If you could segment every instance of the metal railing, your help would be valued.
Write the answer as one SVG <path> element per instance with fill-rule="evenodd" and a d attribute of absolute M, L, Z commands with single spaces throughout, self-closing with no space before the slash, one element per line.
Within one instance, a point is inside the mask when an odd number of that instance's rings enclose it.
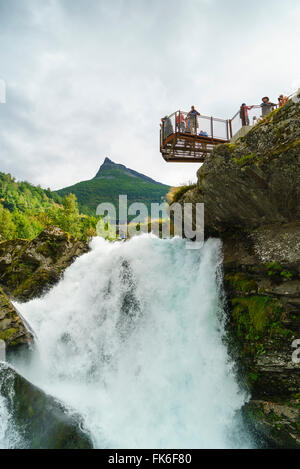
<path fill-rule="evenodd" d="M 246 106 L 245 112 L 241 114 L 241 109 L 238 110 L 233 117 L 229 120 L 230 130 L 230 135 L 231 139 L 243 126 L 252 126 L 256 124 L 263 116 L 262 105 L 253 105 L 251 106 Z M 287 99 L 295 99 L 300 93 L 300 89 L 287 96 Z M 273 110 L 279 107 L 279 104 L 274 103 L 265 114 L 266 115 Z"/>
<path fill-rule="evenodd" d="M 236 112 L 232 118 L 227 120 L 203 115 L 193 115 L 189 112 L 181 111 L 177 111 L 162 119 L 160 137 L 161 148 L 167 138 L 173 134 L 180 135 L 191 135 L 210 138 L 214 144 L 219 141 L 230 141 L 240 130 L 243 126 L 254 126 L 263 116 L 262 105 L 247 106 L 243 114 L 240 109 Z M 300 99 L 300 89 L 289 95 L 287 99 Z M 278 104 L 273 104 L 266 113 L 278 108 Z"/>
<path fill-rule="evenodd" d="M 244 114 L 242 117 L 240 108 L 230 120 L 230 135 L 231 139 L 243 126 L 252 126 L 256 124 L 262 117 L 262 109 L 260 105 L 254 105 L 250 106 L 247 106 L 246 113 L 244 110 Z M 275 104 L 270 110 L 271 111 L 277 107 Z"/>
<path fill-rule="evenodd" d="M 230 139 L 229 128 L 229 124 L 228 120 L 221 119 L 202 115 L 193 115 L 190 113 L 183 111 L 177 111 L 162 119 L 161 130 L 161 134 L 162 144 L 171 134 L 181 134 L 202 136 L 218 140 L 224 140 L 226 141 Z"/>

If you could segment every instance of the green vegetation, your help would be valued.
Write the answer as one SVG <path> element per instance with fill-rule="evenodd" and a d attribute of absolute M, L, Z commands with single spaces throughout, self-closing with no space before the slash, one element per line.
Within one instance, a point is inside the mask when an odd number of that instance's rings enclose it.
<path fill-rule="evenodd" d="M 187 191 L 195 189 L 197 185 L 195 184 L 191 184 L 189 185 L 185 185 L 177 187 L 171 187 L 168 193 L 167 194 L 167 199 L 170 205 L 173 203 L 178 202 Z"/>
<path fill-rule="evenodd" d="M 242 272 L 238 273 L 226 274 L 225 277 L 225 281 L 228 282 L 231 287 L 233 287 L 240 292 L 245 294 L 247 293 L 256 292 L 257 290 L 257 282 L 251 278 L 246 274 Z"/>
<path fill-rule="evenodd" d="M 9 240 L 18 238 L 29 239 L 35 238 L 42 230 L 48 226 L 53 225 L 57 226 L 80 239 L 87 239 L 94 235 L 97 222 L 97 218 L 80 214 L 75 194 L 68 194 L 63 198 L 54 193 L 49 190 L 44 190 L 39 187 L 36 187 L 26 182 L 17 182 L 8 174 L 0 173 L 0 240 Z"/>
<path fill-rule="evenodd" d="M 107 202 L 112 203 L 116 209 L 118 218 L 119 195 L 127 195 L 128 201 L 128 205 L 135 202 L 143 202 L 150 209 L 151 203 L 159 203 L 163 202 L 170 187 L 159 183 L 122 165 L 116 164 L 106 158 L 95 178 L 87 181 L 83 181 L 72 186 L 57 191 L 58 195 L 63 197 L 71 193 L 75 194 L 78 200 L 79 208 L 81 212 L 87 215 L 95 215 L 97 207 L 100 203 Z"/>
<path fill-rule="evenodd" d="M 283 277 L 287 279 L 291 279 L 293 276 L 294 275 L 290 272 L 284 269 L 278 264 L 276 262 L 272 262 L 267 264 L 267 270 L 268 276 L 275 277 Z"/>
<path fill-rule="evenodd" d="M 256 153 L 252 153 L 242 156 L 241 158 L 237 158 L 233 157 L 232 160 L 237 164 L 240 166 L 244 166 L 250 163 L 252 163 L 258 159 L 258 157 Z"/>
<path fill-rule="evenodd" d="M 7 341 L 15 335 L 18 331 L 18 329 L 14 328 L 10 328 L 0 332 L 0 339 L 6 341 Z"/>
<path fill-rule="evenodd" d="M 254 296 L 233 298 L 231 301 L 233 307 L 232 314 L 237 326 L 238 337 L 256 341 L 268 332 L 279 333 L 283 332 L 280 325 L 283 312 L 283 307 L 278 300 L 267 296 L 258 296 Z"/>
<path fill-rule="evenodd" d="M 95 178 L 89 181 L 84 181 L 56 192 L 31 185 L 27 182 L 18 182 L 8 174 L 0 173 L 0 241 L 19 238 L 28 239 L 33 239 L 48 226 L 53 225 L 59 227 L 68 233 L 80 239 L 88 239 L 96 234 L 96 226 L 100 219 L 96 215 L 96 207 L 103 202 L 110 202 L 115 206 L 118 218 L 119 195 L 128 195 L 128 205 L 134 202 L 143 202 L 149 210 L 152 202 L 162 203 L 170 187 L 159 183 L 147 177 L 123 166 L 106 159 Z M 116 239 L 109 227 L 104 227 L 106 239 Z"/>
<path fill-rule="evenodd" d="M 16 210 L 23 212 L 27 210 L 43 210 L 52 206 L 56 203 L 61 204 L 63 199 L 49 189 L 45 190 L 38 186 L 34 186 L 27 182 L 18 182 L 8 174 L 0 173 L 0 200 L 4 208 L 8 209 L 11 213 Z"/>

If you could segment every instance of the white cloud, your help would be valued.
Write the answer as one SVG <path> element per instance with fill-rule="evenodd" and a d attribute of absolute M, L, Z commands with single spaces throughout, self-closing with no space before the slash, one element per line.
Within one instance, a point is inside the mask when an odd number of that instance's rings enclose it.
<path fill-rule="evenodd" d="M 192 103 L 203 113 L 227 118 L 234 114 L 241 102 L 258 103 L 262 95 L 268 94 L 274 100 L 279 92 L 290 93 L 300 76 L 298 56 L 299 40 L 299 6 L 296 0 L 287 1 L 284 6 L 277 0 L 254 1 L 247 3 L 234 0 L 190 0 L 183 2 L 176 0 L 123 0 L 111 2 L 95 0 L 13 0 L 8 3 L 0 0 L 0 22 L 3 26 L 0 36 L 3 53 L 0 75 L 7 82 L 7 103 L 0 106 L 1 133 L 0 142 L 0 169 L 44 186 L 59 188 L 93 176 L 106 156 L 166 183 L 178 184 L 195 178 L 198 165 L 180 164 L 167 164 L 162 160 L 158 146 L 160 117 L 177 109 L 188 109 Z"/>

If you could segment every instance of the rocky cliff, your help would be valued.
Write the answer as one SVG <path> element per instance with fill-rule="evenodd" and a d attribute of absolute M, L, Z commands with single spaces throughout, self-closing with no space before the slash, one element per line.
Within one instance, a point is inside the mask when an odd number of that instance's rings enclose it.
<path fill-rule="evenodd" d="M 31 241 L 19 239 L 4 242 L 0 243 L 0 283 L 9 296 L 20 301 L 26 301 L 34 297 L 39 296 L 50 286 L 55 284 L 58 281 L 66 267 L 70 265 L 74 259 L 88 250 L 88 245 L 65 232 L 59 228 L 50 226 L 41 233 L 38 237 Z"/>
<path fill-rule="evenodd" d="M 300 108 L 299 102 L 289 101 L 286 105 L 270 114 L 245 136 L 234 143 L 216 147 L 199 170 L 197 184 L 181 191 L 176 199 L 182 204 L 188 202 L 205 204 L 205 224 L 206 236 L 217 236 L 223 240 L 224 260 L 224 276 L 228 302 L 230 339 L 231 350 L 238 359 L 240 370 L 253 396 L 244 411 L 258 432 L 264 435 L 271 445 L 278 447 L 300 447 L 300 365 L 292 359 L 296 339 L 300 339 Z"/>
<path fill-rule="evenodd" d="M 0 340 L 5 341 L 7 352 L 22 345 L 28 345 L 32 343 L 33 338 L 31 333 L 10 300 L 26 301 L 41 295 L 58 281 L 66 268 L 71 264 L 76 257 L 88 251 L 88 244 L 78 240 L 56 227 L 48 227 L 38 237 L 31 241 L 20 239 L 8 241 L 0 243 Z"/>
<path fill-rule="evenodd" d="M 0 287 L 0 340 L 4 341 L 6 345 L 6 351 L 9 351 L 10 349 L 18 347 L 22 345 L 30 345 L 33 341 L 33 336 L 24 323 L 24 322 L 19 313 L 13 305 L 2 289 Z"/>

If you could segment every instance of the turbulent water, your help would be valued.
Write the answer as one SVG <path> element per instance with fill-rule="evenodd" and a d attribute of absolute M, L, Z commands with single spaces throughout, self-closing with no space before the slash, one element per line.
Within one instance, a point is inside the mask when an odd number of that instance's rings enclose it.
<path fill-rule="evenodd" d="M 31 363 L 14 363 L 18 371 L 33 383 L 58 398 L 80 413 L 96 448 L 230 448 L 251 447 L 251 440 L 239 419 L 238 412 L 247 398 L 239 387 L 223 340 L 224 332 L 220 267 L 221 263 L 219 240 L 208 240 L 201 250 L 186 250 L 182 239 L 162 240 L 146 234 L 123 243 L 109 243 L 97 237 L 91 243 L 91 251 L 78 259 L 65 273 L 63 280 L 42 298 L 17 306 L 36 334 L 38 344 Z M 14 432 L 9 430 L 10 418 L 5 412 L 5 400 L 0 397 L 0 446 L 13 446 L 15 441 Z"/>

